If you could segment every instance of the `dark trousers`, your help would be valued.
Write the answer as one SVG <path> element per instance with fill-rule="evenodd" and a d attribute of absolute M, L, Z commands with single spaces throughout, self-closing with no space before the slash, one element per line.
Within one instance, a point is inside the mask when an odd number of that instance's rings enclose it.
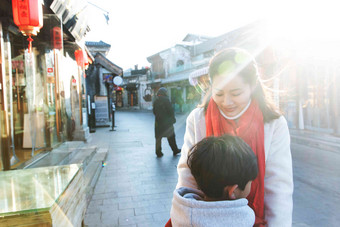
<path fill-rule="evenodd" d="M 173 152 L 174 153 L 178 151 L 178 148 L 176 142 L 175 136 L 174 132 L 171 136 L 167 137 L 168 142 Z M 157 139 L 156 137 L 156 154 L 161 154 L 162 152 L 162 148 L 161 146 L 162 142 L 161 144 L 162 137 L 158 137 Z"/>

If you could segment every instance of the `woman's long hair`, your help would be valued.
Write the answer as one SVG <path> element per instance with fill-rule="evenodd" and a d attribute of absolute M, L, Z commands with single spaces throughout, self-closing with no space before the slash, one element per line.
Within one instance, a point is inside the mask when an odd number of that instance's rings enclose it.
<path fill-rule="evenodd" d="M 264 118 L 264 122 L 270 122 L 271 120 L 279 118 L 281 115 L 280 111 L 277 109 L 263 88 L 259 75 L 257 65 L 255 59 L 246 51 L 242 49 L 238 48 L 228 48 L 219 52 L 210 60 L 209 67 L 209 75 L 211 83 L 213 82 L 215 77 L 223 73 L 227 72 L 230 77 L 225 79 L 230 80 L 235 76 L 241 76 L 244 82 L 248 84 L 252 87 L 255 86 L 255 88 L 252 94 L 252 98 L 258 101 L 261 110 Z M 210 99 L 212 94 L 211 85 L 210 87 L 203 100 L 201 107 L 207 108 Z"/>

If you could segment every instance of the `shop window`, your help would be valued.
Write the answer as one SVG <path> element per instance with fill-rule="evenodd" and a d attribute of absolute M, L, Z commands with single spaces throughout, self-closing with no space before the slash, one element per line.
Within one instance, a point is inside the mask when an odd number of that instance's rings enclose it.
<path fill-rule="evenodd" d="M 182 60 L 178 60 L 176 64 L 176 67 L 180 67 L 184 65 L 184 61 Z"/>

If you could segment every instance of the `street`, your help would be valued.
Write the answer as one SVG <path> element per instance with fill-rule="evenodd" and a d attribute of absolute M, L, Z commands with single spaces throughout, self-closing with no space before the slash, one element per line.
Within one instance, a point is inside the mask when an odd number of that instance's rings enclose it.
<path fill-rule="evenodd" d="M 162 141 L 162 146 L 164 155 L 161 159 L 156 157 L 154 149 L 154 117 L 151 111 L 116 111 L 116 131 L 111 132 L 109 128 L 97 128 L 95 133 L 91 133 L 92 139 L 88 144 L 109 148 L 109 152 L 106 164 L 103 168 L 85 218 L 85 226 L 164 226 L 170 216 L 172 193 L 177 182 L 177 175 L 176 166 L 180 156 L 174 157 L 165 137 Z M 292 147 L 294 180 L 294 203 L 293 226 L 337 226 L 340 222 L 338 212 L 340 208 L 340 153 L 324 151 L 293 143 Z M 176 137 L 178 146 L 182 147 L 185 128 L 186 115 L 177 114 L 176 117 L 177 121 L 175 125 Z"/>
<path fill-rule="evenodd" d="M 340 208 L 340 151 L 336 153 L 313 148 L 298 144 L 292 144 L 293 169 L 294 177 L 294 197 L 293 226 L 339 226 L 340 220 L 339 212 Z"/>

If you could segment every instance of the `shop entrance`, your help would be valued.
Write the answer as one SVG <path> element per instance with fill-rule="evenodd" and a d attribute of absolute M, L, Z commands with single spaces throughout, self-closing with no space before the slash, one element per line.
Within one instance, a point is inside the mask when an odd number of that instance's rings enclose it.
<path fill-rule="evenodd" d="M 128 93 L 128 102 L 129 106 L 138 106 L 138 95 L 137 90 L 129 90 Z"/>

